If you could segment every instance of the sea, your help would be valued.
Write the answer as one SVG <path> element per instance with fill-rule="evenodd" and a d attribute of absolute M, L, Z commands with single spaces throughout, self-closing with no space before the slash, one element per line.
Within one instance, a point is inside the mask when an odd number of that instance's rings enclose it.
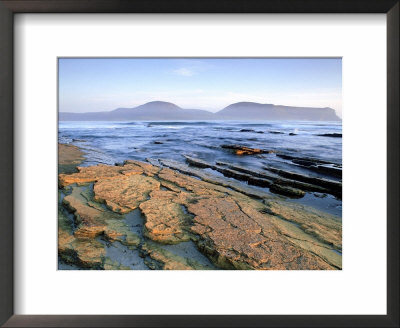
<path fill-rule="evenodd" d="M 68 121 L 59 121 L 59 143 L 73 144 L 83 149 L 86 155 L 86 159 L 82 166 L 101 164 L 108 164 L 112 165 L 131 159 L 144 161 L 148 158 L 159 159 L 171 159 L 180 162 L 185 162 L 184 154 L 213 163 L 219 161 L 247 167 L 256 170 L 262 170 L 266 166 L 277 168 L 309 175 L 338 180 L 338 178 L 311 171 L 277 155 L 281 154 L 303 158 L 311 158 L 331 163 L 341 167 L 342 163 L 342 122 L 271 121 L 146 121 L 120 122 L 86 121 L 82 122 Z M 333 214 L 341 218 L 342 206 L 342 201 L 330 195 L 320 195 L 313 193 L 308 193 L 305 197 L 291 201 L 302 203 Z M 220 146 L 233 144 L 273 151 L 267 154 L 239 156 Z M 339 137 L 326 136 L 334 134 Z"/>

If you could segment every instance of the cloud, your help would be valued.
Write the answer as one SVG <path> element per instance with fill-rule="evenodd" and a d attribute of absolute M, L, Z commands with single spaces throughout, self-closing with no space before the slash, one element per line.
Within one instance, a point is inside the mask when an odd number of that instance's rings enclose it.
<path fill-rule="evenodd" d="M 177 69 L 173 71 L 175 74 L 187 77 L 193 76 L 195 73 L 194 71 L 184 67 Z"/>

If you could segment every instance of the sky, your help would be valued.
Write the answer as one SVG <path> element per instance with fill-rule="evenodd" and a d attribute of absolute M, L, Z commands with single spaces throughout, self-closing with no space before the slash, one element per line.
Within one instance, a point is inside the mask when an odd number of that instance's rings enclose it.
<path fill-rule="evenodd" d="M 312 58 L 219 58 L 94 58 L 59 58 L 59 112 L 84 112 L 107 111 L 123 107 L 134 107 L 152 101 L 167 101 L 187 109 L 203 109 L 215 112 L 233 103 L 243 101 L 305 107 L 331 107 L 342 118 L 342 64 L 340 58 L 326 58 L 322 59 Z"/>

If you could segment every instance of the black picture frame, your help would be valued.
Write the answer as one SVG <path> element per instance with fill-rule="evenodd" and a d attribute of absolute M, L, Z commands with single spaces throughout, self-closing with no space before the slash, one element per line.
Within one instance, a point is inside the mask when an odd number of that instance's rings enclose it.
<path fill-rule="evenodd" d="M 62 0 L 0 0 L 0 148 L 3 153 L 0 157 L 0 208 L 2 209 L 0 223 L 0 323 L 6 327 L 201 327 L 392 327 L 399 327 L 399 163 L 399 38 L 399 0 L 393 0 L 200 0 Z M 14 141 L 13 96 L 13 18 L 15 13 L 385 13 L 387 17 L 387 315 L 293 315 L 289 316 L 273 315 L 232 316 L 216 315 L 211 316 L 163 315 L 157 316 L 131 315 L 104 316 L 76 315 L 14 315 L 13 278 L 13 211 Z"/>

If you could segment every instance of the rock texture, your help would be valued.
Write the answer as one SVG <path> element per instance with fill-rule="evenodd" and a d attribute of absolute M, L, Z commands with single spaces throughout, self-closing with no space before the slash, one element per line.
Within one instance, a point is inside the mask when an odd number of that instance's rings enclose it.
<path fill-rule="evenodd" d="M 238 180 L 245 181 L 249 184 L 269 188 L 271 192 L 282 195 L 294 198 L 300 198 L 304 196 L 306 192 L 311 192 L 328 193 L 340 198 L 342 194 L 342 186 L 341 182 L 334 181 L 320 178 L 312 177 L 287 171 L 266 167 L 265 168 L 266 171 L 260 171 L 219 161 L 214 164 L 195 158 L 185 155 L 186 162 L 193 166 L 203 168 L 210 168 L 219 172 L 225 176 L 234 178 Z"/>
<path fill-rule="evenodd" d="M 253 148 L 245 146 L 233 144 L 234 145 L 221 145 L 221 148 L 230 150 L 234 152 L 235 154 L 240 156 L 243 155 L 254 155 L 274 152 L 272 151 L 264 150 L 256 148 Z"/>
<path fill-rule="evenodd" d="M 66 144 L 62 144 L 58 143 L 58 155 L 59 173 L 71 173 L 76 172 L 76 166 L 82 163 L 84 159 L 84 155 L 82 151 L 77 147 L 73 145 Z"/>
<path fill-rule="evenodd" d="M 145 262 L 149 267 L 151 269 L 176 270 L 210 270 L 211 268 L 207 266 L 203 265 L 192 259 L 178 256 L 162 248 L 155 243 L 150 241 L 149 241 L 142 245 L 142 254 L 147 256 Z"/>
<path fill-rule="evenodd" d="M 307 207 L 291 203 L 260 191 L 254 191 L 250 188 L 220 177 L 216 178 L 184 165 L 179 166 L 172 161 L 151 160 L 153 164 L 161 163 L 170 165 L 173 169 L 136 161 L 127 161 L 121 166 L 100 165 L 92 167 L 79 167 L 77 173 L 59 175 L 59 186 L 66 195 L 62 201 L 63 207 L 73 214 L 73 227 L 68 231 L 65 214 L 60 215 L 59 254 L 66 261 L 77 263 L 85 267 L 107 269 L 124 268 L 107 259 L 104 244 L 97 240 L 101 238 L 111 243 L 118 242 L 132 249 L 139 248 L 148 266 L 154 269 L 206 269 L 200 264 L 162 249 L 160 245 L 175 244 L 192 240 L 197 246 L 219 269 L 265 269 L 328 270 L 341 268 L 341 223 L 339 219 Z M 138 208 L 144 216 L 143 238 L 134 233 L 126 223 L 124 215 Z"/>
<path fill-rule="evenodd" d="M 106 259 L 104 245 L 97 239 L 99 236 L 111 242 L 117 241 L 124 245 L 133 248 L 137 247 L 140 242 L 139 237 L 129 229 L 122 216 L 119 214 L 108 211 L 95 202 L 91 201 L 90 185 L 85 187 L 74 186 L 68 190 L 69 194 L 65 196 L 62 202 L 63 207 L 73 214 L 73 219 L 69 220 L 65 212 L 59 209 L 59 254 L 65 262 L 79 264 L 84 267 L 93 268 L 103 268 Z"/>
<path fill-rule="evenodd" d="M 123 173 L 123 176 L 112 179 L 105 179 L 97 182 L 94 187 L 95 201 L 104 202 L 109 208 L 115 212 L 122 213 L 126 213 L 133 210 L 139 206 L 139 204 L 146 200 L 151 191 L 160 188 L 160 183 L 154 179 L 143 175 L 134 174 L 126 176 Z M 119 189 L 114 188 L 117 184 Z"/>
<path fill-rule="evenodd" d="M 288 160 L 297 165 L 306 169 L 322 174 L 334 177 L 341 179 L 342 177 L 342 165 L 338 163 L 334 163 L 321 160 L 313 158 L 303 157 L 297 157 L 285 154 L 277 154 L 278 157 Z"/>

